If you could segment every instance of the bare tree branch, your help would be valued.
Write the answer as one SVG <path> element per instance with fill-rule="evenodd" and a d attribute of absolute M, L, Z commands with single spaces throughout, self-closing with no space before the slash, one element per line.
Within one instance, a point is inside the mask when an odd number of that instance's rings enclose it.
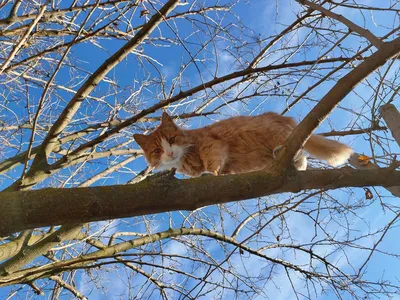
<path fill-rule="evenodd" d="M 17 45 L 15 45 L 15 46 L 9 55 L 0 68 L 0 76 L 3 72 L 8 66 L 20 49 L 25 43 L 27 39 L 43 15 L 46 9 L 47 4 L 51 1 L 47 0 L 45 4 L 43 5 L 38 14 L 35 18 L 31 23 L 29 27 L 21 38 Z"/>
<path fill-rule="evenodd" d="M 383 105 L 380 109 L 380 112 L 387 125 L 396 141 L 399 146 L 400 146 L 400 114 L 399 112 L 393 104 L 385 104 L 387 105 Z"/>
<path fill-rule="evenodd" d="M 392 186 L 397 185 L 400 179 L 400 173 L 389 168 L 376 170 L 351 170 L 346 169 L 330 170 L 312 170 L 286 175 L 279 175 L 262 172 L 206 178 L 197 178 L 186 180 L 178 180 L 167 177 L 159 179 L 150 178 L 133 185 L 96 187 L 92 188 L 48 189 L 20 192 L 9 192 L 0 194 L 0 217 L 3 221 L 0 225 L 0 236 L 5 236 L 17 231 L 38 227 L 94 221 L 142 215 L 154 213 L 178 210 L 191 210 L 208 205 L 247 199 L 286 192 L 296 192 L 306 189 L 352 187 L 375 186 Z M 59 205 L 64 202 L 64 206 Z"/>
<path fill-rule="evenodd" d="M 352 31 L 357 33 L 361 36 L 365 38 L 378 49 L 385 43 L 374 35 L 370 31 L 363 28 L 350 21 L 350 20 L 327 9 L 323 8 L 322 5 L 319 5 L 307 0 L 298 0 L 296 1 L 311 8 L 319 11 L 323 14 L 344 24 L 345 25 Z"/>
<path fill-rule="evenodd" d="M 65 289 L 66 289 L 72 293 L 73 295 L 79 299 L 84 300 L 85 300 L 89 299 L 84 296 L 73 286 L 64 281 L 60 276 L 50 276 L 49 278 L 54 281 L 58 284 Z"/>
<path fill-rule="evenodd" d="M 49 20 L 54 18 L 57 17 L 62 16 L 67 13 L 81 11 L 90 8 L 94 8 L 92 7 L 96 4 L 87 4 L 89 5 L 75 6 L 69 8 L 50 11 L 47 12 L 43 14 L 44 17 Z M 0 20 L 0 25 L 6 25 L 11 23 L 22 22 L 31 19 L 36 19 L 40 13 L 39 11 L 39 13 L 29 14 L 27 15 L 17 16 L 14 14 L 10 14 L 7 18 L 3 19 Z M 127 0 L 112 0 L 110 1 L 101 2 L 99 6 L 112 6 L 116 4 L 126 2 L 130 2 Z"/>
<path fill-rule="evenodd" d="M 291 163 L 296 154 L 305 143 L 318 126 L 329 114 L 336 106 L 360 81 L 368 76 L 372 72 L 400 53 L 400 37 L 392 41 L 384 43 L 379 50 L 374 53 L 353 70 L 339 80 L 337 83 L 321 100 L 295 129 L 289 137 L 285 144 L 284 151 L 279 153 L 279 165 L 283 168 L 287 168 Z"/>
<path fill-rule="evenodd" d="M 35 244 L 25 247 L 23 251 L 19 251 L 18 253 L 8 260 L 0 265 L 0 276 L 14 272 L 30 262 L 37 257 L 47 252 L 51 247 L 55 246 L 64 240 L 72 239 L 78 236 L 80 232 L 81 226 L 71 225 L 67 225 L 69 226 L 64 226 L 60 229 L 41 240 Z"/>
<path fill-rule="evenodd" d="M 374 164 L 370 161 L 369 160 L 365 162 L 365 161 L 360 160 L 360 155 L 358 154 L 353 154 L 349 161 L 350 164 L 354 167 L 358 169 L 380 169 L 379 166 L 378 166 Z M 393 186 L 389 187 L 386 187 L 387 190 L 392 193 L 392 195 L 396 197 L 400 197 L 400 186 Z"/>
<path fill-rule="evenodd" d="M 54 148 L 54 144 L 57 138 L 62 131 L 70 122 L 72 118 L 79 108 L 82 102 L 105 76 L 112 69 L 127 56 L 132 51 L 145 40 L 152 31 L 156 28 L 166 15 L 172 11 L 180 0 L 170 0 L 160 9 L 159 13 L 156 13 L 142 29 L 136 34 L 134 38 L 127 43 L 102 64 L 85 82 L 83 86 L 81 87 L 70 101 L 58 119 L 50 130 L 42 145 L 42 150 L 45 154 L 45 158 L 40 157 L 40 160 L 47 158 L 50 152 Z M 38 161 L 38 155 L 34 159 Z"/>

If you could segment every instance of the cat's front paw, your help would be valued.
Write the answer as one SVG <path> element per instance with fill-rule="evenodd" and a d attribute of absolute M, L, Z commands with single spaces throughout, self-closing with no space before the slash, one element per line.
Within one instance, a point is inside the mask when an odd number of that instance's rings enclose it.
<path fill-rule="evenodd" d="M 201 173 L 200 176 L 200 177 L 207 176 L 215 176 L 215 174 L 213 172 L 205 171 Z"/>
<path fill-rule="evenodd" d="M 298 171 L 305 171 L 307 168 L 307 159 L 303 152 L 301 150 L 300 152 L 295 158 L 293 162 L 295 167 Z"/>
<path fill-rule="evenodd" d="M 272 155 L 275 160 L 278 156 L 280 151 L 281 152 L 283 149 L 283 145 L 278 145 L 280 146 L 275 147 L 272 152 Z"/>
<path fill-rule="evenodd" d="M 171 170 L 167 170 L 155 173 L 152 177 L 154 178 L 165 177 L 169 177 L 173 178 L 175 176 L 176 172 L 176 168 L 172 168 Z"/>

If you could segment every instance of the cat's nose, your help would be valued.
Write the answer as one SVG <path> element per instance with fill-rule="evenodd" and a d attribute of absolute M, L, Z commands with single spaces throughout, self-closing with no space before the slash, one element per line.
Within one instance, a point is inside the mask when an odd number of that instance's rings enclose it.
<path fill-rule="evenodd" d="M 173 152 L 167 152 L 167 154 L 169 157 L 173 157 Z"/>

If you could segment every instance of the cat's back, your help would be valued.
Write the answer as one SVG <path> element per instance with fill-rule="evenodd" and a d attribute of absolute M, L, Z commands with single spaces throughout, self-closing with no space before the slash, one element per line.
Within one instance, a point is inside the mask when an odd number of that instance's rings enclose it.
<path fill-rule="evenodd" d="M 238 116 L 222 120 L 206 127 L 198 129 L 199 133 L 202 135 L 204 134 L 219 139 L 226 140 L 224 139 L 230 140 L 243 134 L 252 134 L 257 135 L 262 134 L 266 134 L 270 131 L 274 131 L 295 123 L 293 119 L 271 112 L 269 112 L 256 116 Z"/>

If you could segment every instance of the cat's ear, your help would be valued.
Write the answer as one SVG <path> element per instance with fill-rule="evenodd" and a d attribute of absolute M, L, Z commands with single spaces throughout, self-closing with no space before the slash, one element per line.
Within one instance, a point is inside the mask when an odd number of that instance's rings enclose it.
<path fill-rule="evenodd" d="M 143 148 L 143 146 L 146 142 L 148 137 L 146 135 L 140 134 L 134 134 L 133 136 L 136 142 L 139 146 Z"/>
<path fill-rule="evenodd" d="M 162 115 L 161 122 L 162 125 L 172 125 L 176 126 L 175 125 L 172 118 L 164 111 Z"/>

